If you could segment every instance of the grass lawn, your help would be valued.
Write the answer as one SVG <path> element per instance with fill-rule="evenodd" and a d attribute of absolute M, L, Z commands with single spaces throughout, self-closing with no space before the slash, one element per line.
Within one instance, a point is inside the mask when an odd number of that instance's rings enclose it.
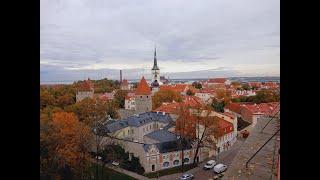
<path fill-rule="evenodd" d="M 143 175 L 149 178 L 156 178 L 159 173 L 159 177 L 166 175 L 174 174 L 176 173 L 180 173 L 181 171 L 181 166 L 176 166 L 178 167 L 174 167 L 169 169 L 161 170 L 158 172 L 157 172 L 150 173 Z M 193 164 L 185 164 L 184 167 L 184 172 L 185 172 L 193 168 L 194 168 Z"/>
<path fill-rule="evenodd" d="M 136 179 L 132 177 L 125 174 L 120 173 L 106 167 L 104 169 L 100 166 L 98 166 L 98 178 L 96 179 L 95 177 L 95 180 L 113 180 L 113 179 L 120 180 L 134 180 Z M 90 169 L 92 175 L 95 175 L 96 173 L 96 165 L 93 165 Z"/>

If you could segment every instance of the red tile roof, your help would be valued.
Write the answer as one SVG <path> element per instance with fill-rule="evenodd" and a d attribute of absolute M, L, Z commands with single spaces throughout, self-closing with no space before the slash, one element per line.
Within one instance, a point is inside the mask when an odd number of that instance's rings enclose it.
<path fill-rule="evenodd" d="M 160 90 L 169 90 L 180 93 L 184 92 L 186 88 L 188 85 L 186 84 L 176 84 L 172 85 L 162 85 L 160 86 Z"/>
<path fill-rule="evenodd" d="M 135 93 L 137 95 L 150 95 L 151 93 L 150 88 L 144 77 L 143 76 L 139 84 L 138 85 L 138 86 Z"/>
<path fill-rule="evenodd" d="M 125 98 L 126 99 L 128 100 L 134 97 L 135 95 L 135 93 L 133 92 L 128 92 L 128 93 Z"/>
<path fill-rule="evenodd" d="M 154 110 L 155 111 L 159 111 L 163 112 L 170 113 L 174 114 L 177 113 L 177 109 L 181 106 L 186 106 L 192 108 L 200 107 L 202 104 L 200 98 L 193 96 L 186 96 L 181 103 L 175 102 L 167 103 L 163 103 L 161 106 Z"/>
<path fill-rule="evenodd" d="M 79 85 L 78 90 L 79 91 L 89 91 L 93 90 L 93 84 L 89 78 L 88 80 L 86 80 L 82 83 Z"/>
<path fill-rule="evenodd" d="M 105 99 L 106 100 L 110 99 L 114 99 L 115 92 L 110 92 L 112 93 L 105 93 L 100 96 L 101 99 Z"/>
<path fill-rule="evenodd" d="M 252 104 L 247 104 L 242 106 L 242 108 L 246 108 L 250 113 L 254 114 L 258 114 L 271 115 L 271 114 L 276 112 L 275 108 L 276 108 L 279 102 L 271 102 L 269 103 Z M 279 107 L 278 105 L 278 107 L 277 110 Z"/>
<path fill-rule="evenodd" d="M 262 84 L 261 82 L 248 82 L 248 85 L 252 87 L 256 87 L 260 88 Z"/>
<path fill-rule="evenodd" d="M 213 132 L 215 137 L 218 138 L 223 136 L 229 133 L 233 132 L 234 128 L 233 130 L 233 124 L 219 117 L 215 116 L 213 117 L 213 121 L 216 121 L 217 122 L 212 124 L 215 125 L 214 130 Z"/>
<path fill-rule="evenodd" d="M 225 109 L 229 109 L 231 111 L 236 113 L 241 114 L 241 103 L 231 103 L 227 105 L 226 104 Z"/>

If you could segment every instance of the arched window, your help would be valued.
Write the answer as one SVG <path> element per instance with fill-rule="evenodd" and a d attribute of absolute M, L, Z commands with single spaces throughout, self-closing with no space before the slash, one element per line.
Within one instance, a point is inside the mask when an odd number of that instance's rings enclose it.
<path fill-rule="evenodd" d="M 184 158 L 184 163 L 187 163 L 185 164 L 189 163 L 189 158 Z"/>
<path fill-rule="evenodd" d="M 164 162 L 163 165 L 163 167 L 169 167 L 169 162 Z"/>
<path fill-rule="evenodd" d="M 178 166 L 179 164 L 179 160 L 174 160 L 173 163 L 174 166 Z"/>

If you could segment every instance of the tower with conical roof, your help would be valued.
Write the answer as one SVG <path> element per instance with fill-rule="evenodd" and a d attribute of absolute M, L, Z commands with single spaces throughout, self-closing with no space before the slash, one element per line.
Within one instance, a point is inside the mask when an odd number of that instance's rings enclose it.
<path fill-rule="evenodd" d="M 160 83 L 160 70 L 157 64 L 157 60 L 156 49 L 155 47 L 154 55 L 154 59 L 153 68 L 151 69 L 152 77 L 152 83 L 157 82 L 155 83 Z"/>
<path fill-rule="evenodd" d="M 152 110 L 152 102 L 151 91 L 149 86 L 144 77 L 142 77 L 135 92 L 135 103 L 136 113 L 141 114 L 139 113 L 148 112 Z"/>

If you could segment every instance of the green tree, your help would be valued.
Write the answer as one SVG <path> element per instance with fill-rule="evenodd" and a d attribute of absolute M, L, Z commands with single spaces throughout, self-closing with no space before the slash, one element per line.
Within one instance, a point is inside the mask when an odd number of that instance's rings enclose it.
<path fill-rule="evenodd" d="M 248 83 L 244 83 L 243 85 L 242 83 L 242 89 L 246 90 L 250 90 L 250 87 Z"/>
<path fill-rule="evenodd" d="M 186 93 L 188 96 L 193 96 L 195 93 L 190 89 L 188 89 Z"/>
<path fill-rule="evenodd" d="M 196 81 L 192 83 L 192 86 L 196 88 L 197 89 L 201 89 L 202 88 L 202 84 L 199 82 Z"/>
<path fill-rule="evenodd" d="M 212 105 L 213 109 L 217 112 L 224 112 L 225 102 L 220 100 L 214 99 L 212 103 Z"/>

